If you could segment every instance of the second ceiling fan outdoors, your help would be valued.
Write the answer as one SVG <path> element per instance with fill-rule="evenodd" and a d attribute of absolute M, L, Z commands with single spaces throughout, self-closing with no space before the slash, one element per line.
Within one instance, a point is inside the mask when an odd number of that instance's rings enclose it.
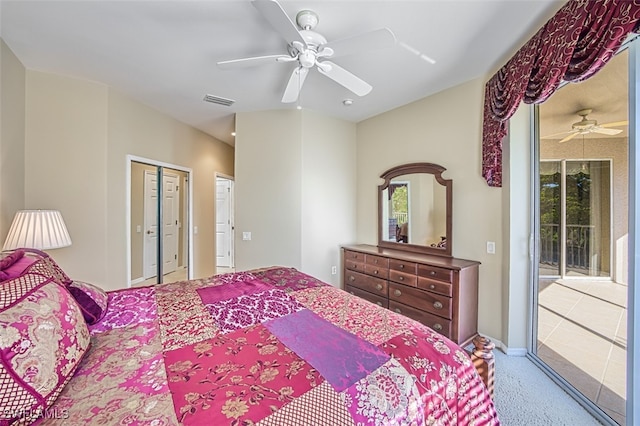
<path fill-rule="evenodd" d="M 314 67 L 321 73 L 359 96 L 365 96 L 372 90 L 372 86 L 363 80 L 328 59 L 358 53 L 368 50 L 390 47 L 397 43 L 394 35 L 388 28 L 383 28 L 352 37 L 329 42 L 320 34 L 313 30 L 318 22 L 318 17 L 315 12 L 308 10 L 302 10 L 297 14 L 296 19 L 297 26 L 291 20 L 278 2 L 274 0 L 253 0 L 252 4 L 284 39 L 287 43 L 287 53 L 244 58 L 218 62 L 218 67 L 226 69 L 253 66 L 272 63 L 296 63 L 293 69 L 282 98 L 282 103 L 292 103 L 297 101 L 304 82 L 310 70 Z"/>
<path fill-rule="evenodd" d="M 542 137 L 542 139 L 552 139 L 561 136 L 566 136 L 558 142 L 561 143 L 566 142 L 579 135 L 584 135 L 594 133 L 612 136 L 621 133 L 623 129 L 612 129 L 611 127 L 627 126 L 628 122 L 627 120 L 600 124 L 595 120 L 590 120 L 586 117 L 592 112 L 592 109 L 584 109 L 576 112 L 576 114 L 582 118 L 581 120 L 572 124 L 572 130 Z"/>

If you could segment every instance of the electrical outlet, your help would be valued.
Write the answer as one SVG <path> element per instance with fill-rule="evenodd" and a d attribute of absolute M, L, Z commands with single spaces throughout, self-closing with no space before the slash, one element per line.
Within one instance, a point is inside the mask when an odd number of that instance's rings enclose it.
<path fill-rule="evenodd" d="M 496 246 L 495 247 L 495 242 L 491 241 L 487 241 L 486 245 L 487 253 L 491 254 L 495 254 Z"/>
<path fill-rule="evenodd" d="M 331 273 L 332 275 L 336 275 L 337 273 L 337 266 L 332 266 L 331 269 Z"/>

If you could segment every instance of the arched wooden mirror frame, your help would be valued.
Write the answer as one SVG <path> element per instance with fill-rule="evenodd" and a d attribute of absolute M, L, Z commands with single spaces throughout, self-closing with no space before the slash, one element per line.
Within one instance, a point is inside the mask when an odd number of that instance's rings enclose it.
<path fill-rule="evenodd" d="M 453 183 L 451 179 L 444 179 L 441 174 L 447 169 L 435 163 L 411 163 L 394 167 L 386 171 L 380 176 L 385 181 L 378 188 L 378 246 L 382 248 L 400 249 L 406 251 L 429 254 L 447 257 L 452 257 L 452 187 Z M 444 248 L 408 243 L 404 243 L 389 241 L 383 239 L 383 191 L 388 188 L 393 178 L 404 175 L 417 173 L 424 173 L 433 175 L 439 184 L 445 187 L 446 193 L 446 244 Z"/>

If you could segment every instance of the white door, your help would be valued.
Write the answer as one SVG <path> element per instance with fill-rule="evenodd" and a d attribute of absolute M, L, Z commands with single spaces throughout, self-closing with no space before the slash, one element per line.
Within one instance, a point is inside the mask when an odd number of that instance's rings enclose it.
<path fill-rule="evenodd" d="M 163 275 L 176 271 L 178 252 L 178 221 L 179 203 L 178 184 L 179 180 L 177 175 L 165 173 L 163 176 Z"/>
<path fill-rule="evenodd" d="M 157 208 L 157 173 L 154 171 L 149 171 L 145 170 L 144 175 L 144 243 L 143 247 L 144 267 L 143 269 L 144 279 L 148 279 L 157 275 L 157 239 L 158 235 Z"/>
<path fill-rule="evenodd" d="M 217 267 L 233 267 L 233 240 L 232 195 L 233 181 L 223 178 L 216 178 L 216 263 Z"/>

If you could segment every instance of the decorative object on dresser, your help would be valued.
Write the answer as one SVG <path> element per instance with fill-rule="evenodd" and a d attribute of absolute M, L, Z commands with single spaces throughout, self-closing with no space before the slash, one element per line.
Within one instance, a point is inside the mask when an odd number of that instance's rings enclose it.
<path fill-rule="evenodd" d="M 391 168 L 380 176 L 384 181 L 378 188 L 378 245 L 347 245 L 342 247 L 343 287 L 346 291 L 399 314 L 409 317 L 431 328 L 463 347 L 475 345 L 470 355 L 491 393 L 493 384 L 493 343 L 478 334 L 478 282 L 480 262 L 452 257 L 453 180 L 443 178 L 444 167 L 431 163 L 411 163 Z"/>

